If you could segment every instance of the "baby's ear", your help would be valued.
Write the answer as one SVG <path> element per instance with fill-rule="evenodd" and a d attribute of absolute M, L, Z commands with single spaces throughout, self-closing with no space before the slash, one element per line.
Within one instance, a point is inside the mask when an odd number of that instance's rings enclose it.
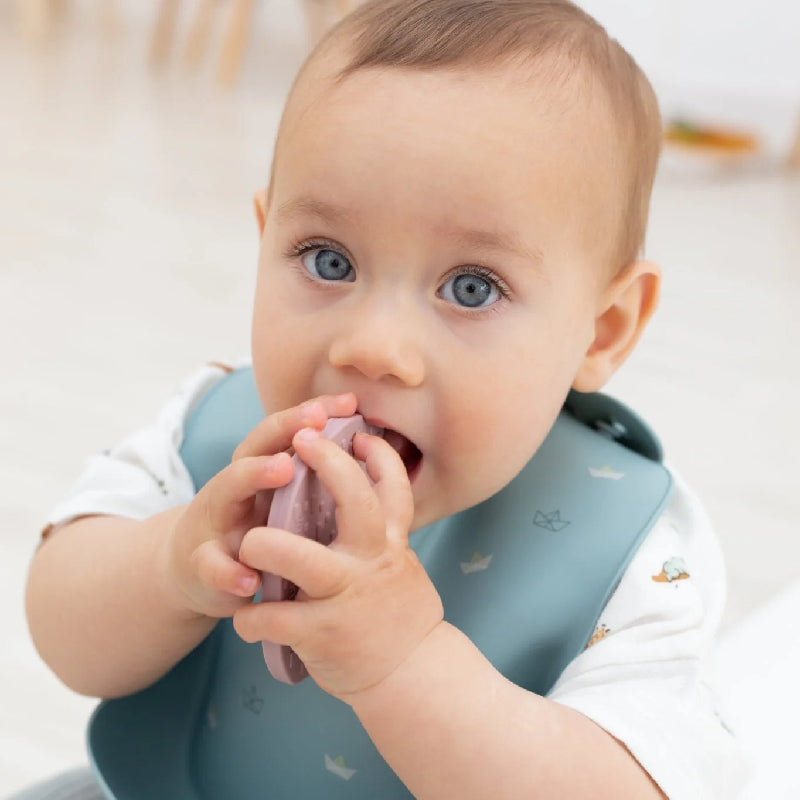
<path fill-rule="evenodd" d="M 265 189 L 255 193 L 253 200 L 255 213 L 259 231 L 259 239 L 263 235 L 266 219 L 268 207 L 268 197 L 267 190 Z"/>
<path fill-rule="evenodd" d="M 595 323 L 595 336 L 573 381 L 573 388 L 582 392 L 598 391 L 621 365 L 633 349 L 658 304 L 661 276 L 661 269 L 652 262 L 641 260 L 632 264 L 611 281 L 601 296 L 601 301 Z"/>

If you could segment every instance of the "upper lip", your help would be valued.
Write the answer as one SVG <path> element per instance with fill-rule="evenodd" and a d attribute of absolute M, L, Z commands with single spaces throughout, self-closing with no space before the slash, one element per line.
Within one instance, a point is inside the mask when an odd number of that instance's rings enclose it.
<path fill-rule="evenodd" d="M 362 415 L 366 424 L 377 427 L 385 429 L 386 428 L 392 428 L 385 421 L 379 418 L 375 417 L 367 417 L 366 415 Z"/>

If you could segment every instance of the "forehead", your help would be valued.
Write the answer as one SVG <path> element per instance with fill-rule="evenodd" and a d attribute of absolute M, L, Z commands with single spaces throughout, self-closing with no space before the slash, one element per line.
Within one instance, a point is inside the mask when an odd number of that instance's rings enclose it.
<path fill-rule="evenodd" d="M 303 123 L 314 121 L 315 113 L 337 113 L 337 118 L 329 122 L 351 122 L 362 127 L 373 116 L 373 124 L 368 129 L 415 125 L 447 114 L 468 125 L 459 128 L 454 125 L 441 129 L 415 128 L 416 136 L 433 136 L 439 131 L 454 141 L 480 127 L 483 131 L 512 136 L 517 132 L 535 138 L 539 135 L 569 131 L 578 148 L 585 151 L 588 141 L 601 145 L 614 135 L 607 101 L 595 83 L 577 74 L 570 77 L 560 73 L 554 58 L 544 57 L 527 64 L 519 61 L 491 66 L 455 66 L 428 70 L 389 66 L 360 69 L 337 81 L 337 77 L 347 62 L 347 50 L 330 46 L 310 59 L 299 75 L 284 112 L 279 136 L 303 130 Z M 397 112 L 381 118 L 376 117 L 378 111 L 395 108 L 402 104 L 405 120 Z M 593 132 L 585 137 L 588 125 Z"/>
<path fill-rule="evenodd" d="M 535 210 L 558 214 L 561 223 L 574 225 L 581 236 L 596 228 L 609 229 L 609 196 L 618 182 L 613 124 L 604 99 L 579 79 L 565 80 L 521 64 L 494 67 L 425 70 L 388 67 L 359 70 L 339 82 L 334 79 L 345 62 L 341 54 L 328 52 L 307 66 L 294 88 L 282 122 L 273 169 L 274 186 L 281 195 L 298 183 L 323 187 L 329 176 L 357 184 L 360 194 L 368 190 L 372 177 L 380 173 L 392 186 L 392 197 L 385 196 L 386 181 L 375 187 L 383 204 L 400 204 L 441 188 L 441 197 L 469 208 L 471 200 L 486 211 L 497 209 L 506 215 L 510 204 L 522 215 Z M 598 223 L 587 227 L 587 214 Z M 348 187 L 340 185 L 344 198 Z"/>

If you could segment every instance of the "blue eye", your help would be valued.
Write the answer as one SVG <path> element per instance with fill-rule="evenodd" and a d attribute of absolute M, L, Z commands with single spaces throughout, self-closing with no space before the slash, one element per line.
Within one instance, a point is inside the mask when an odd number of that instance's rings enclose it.
<path fill-rule="evenodd" d="M 315 277 L 325 281 L 351 281 L 355 279 L 352 266 L 348 258 L 341 253 L 330 249 L 322 248 L 306 250 L 302 257 L 302 264 L 308 272 Z"/>
<path fill-rule="evenodd" d="M 501 291 L 495 279 L 488 275 L 484 276 L 481 269 L 473 268 L 472 270 L 459 273 L 448 279 L 441 288 L 440 293 L 443 299 L 466 308 L 481 308 L 492 304 L 498 301 L 502 295 Z"/>

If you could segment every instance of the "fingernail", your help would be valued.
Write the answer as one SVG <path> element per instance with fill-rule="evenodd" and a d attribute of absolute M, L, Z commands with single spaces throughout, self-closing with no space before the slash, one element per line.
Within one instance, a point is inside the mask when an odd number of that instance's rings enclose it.
<path fill-rule="evenodd" d="M 249 593 L 254 593 L 257 587 L 258 579 L 254 576 L 243 576 L 239 581 L 240 587 L 245 591 Z"/>
<path fill-rule="evenodd" d="M 302 428 L 296 435 L 300 440 L 310 442 L 318 439 L 320 435 L 318 431 L 312 428 Z"/>

